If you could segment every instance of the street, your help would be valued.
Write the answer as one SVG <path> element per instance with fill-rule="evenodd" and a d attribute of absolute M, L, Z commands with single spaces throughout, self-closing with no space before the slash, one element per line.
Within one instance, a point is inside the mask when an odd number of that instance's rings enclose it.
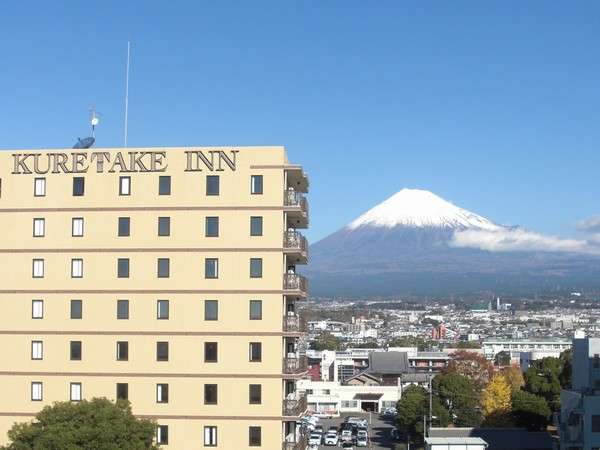
<path fill-rule="evenodd" d="M 330 426 L 336 426 L 338 429 L 346 416 L 366 418 L 368 422 L 370 419 L 369 430 L 369 446 L 365 448 L 372 450 L 386 450 L 393 449 L 393 442 L 391 436 L 391 431 L 393 427 L 393 419 L 384 419 L 374 412 L 370 418 L 368 413 L 353 413 L 351 414 L 345 414 L 337 418 L 329 419 L 321 419 L 319 424 L 322 425 L 325 432 L 329 429 Z M 318 450 L 325 450 L 335 448 L 335 447 L 320 445 Z"/>

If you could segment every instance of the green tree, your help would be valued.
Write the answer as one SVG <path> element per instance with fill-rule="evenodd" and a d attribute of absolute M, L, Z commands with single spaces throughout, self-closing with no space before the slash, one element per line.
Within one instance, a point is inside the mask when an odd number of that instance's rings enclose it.
<path fill-rule="evenodd" d="M 535 395 L 543 397 L 547 402 L 552 411 L 558 411 L 560 408 L 560 398 L 561 384 L 559 378 L 561 367 L 559 359 L 552 357 L 548 357 L 534 361 L 524 374 L 525 383 L 524 390 Z"/>
<path fill-rule="evenodd" d="M 543 397 L 538 396 L 522 390 L 513 391 L 512 398 L 512 410 L 511 415 L 516 426 L 526 428 L 531 431 L 540 431 L 545 430 L 549 422 L 551 411 L 546 401 Z"/>
<path fill-rule="evenodd" d="M 571 348 L 562 352 L 559 357 L 560 367 L 561 367 L 559 377 L 561 388 L 566 389 L 571 389 L 572 369 L 572 353 Z"/>
<path fill-rule="evenodd" d="M 470 379 L 475 385 L 479 389 L 483 388 L 489 381 L 493 375 L 494 371 L 492 364 L 482 355 L 473 352 L 468 350 L 457 350 L 451 355 L 452 359 L 445 370 L 446 373 L 456 373 Z"/>
<path fill-rule="evenodd" d="M 506 366 L 510 365 L 511 361 L 510 353 L 507 351 L 502 351 L 497 354 L 496 355 L 494 359 L 494 363 L 499 366 Z"/>
<path fill-rule="evenodd" d="M 430 349 L 432 346 L 432 342 L 419 337 L 406 336 L 395 338 L 387 343 L 389 347 L 416 347 L 420 351 L 424 351 Z"/>
<path fill-rule="evenodd" d="M 341 350 L 342 347 L 341 340 L 335 336 L 329 333 L 321 333 L 311 344 L 312 348 L 317 351 L 328 350 Z"/>
<path fill-rule="evenodd" d="M 422 387 L 413 385 L 406 388 L 397 404 L 398 413 L 396 417 L 396 423 L 399 431 L 414 440 L 423 440 L 423 416 L 429 417 L 429 392 Z M 433 422 L 437 426 L 446 427 L 450 421 L 450 416 L 447 410 L 435 395 L 432 400 L 432 415 L 436 417 Z"/>
<path fill-rule="evenodd" d="M 444 406 L 448 409 L 454 425 L 460 427 L 476 427 L 481 423 L 482 417 L 481 410 L 479 406 L 479 393 L 474 383 L 468 378 L 457 373 L 443 373 L 436 376 L 433 380 L 433 391 L 437 395 Z"/>
<path fill-rule="evenodd" d="M 8 450 L 154 450 L 159 448 L 153 444 L 155 425 L 152 421 L 136 419 L 132 414 L 129 402 L 122 400 L 115 403 L 103 398 L 96 398 L 89 401 L 85 400 L 77 403 L 67 402 L 58 402 L 51 406 L 46 406 L 37 414 L 32 422 L 15 424 L 8 432 L 9 444 L 1 449 Z"/>
<path fill-rule="evenodd" d="M 525 383 L 524 379 L 523 374 L 520 367 L 515 365 L 510 366 L 506 367 L 501 372 L 504 376 L 511 387 L 511 389 L 513 392 L 521 389 Z"/>

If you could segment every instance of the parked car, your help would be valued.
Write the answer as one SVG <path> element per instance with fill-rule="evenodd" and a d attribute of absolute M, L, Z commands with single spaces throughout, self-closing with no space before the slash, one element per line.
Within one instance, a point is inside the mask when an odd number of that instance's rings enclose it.
<path fill-rule="evenodd" d="M 323 431 L 323 426 L 321 425 L 316 425 L 314 429 L 314 433 L 316 433 L 323 434 L 324 430 Z"/>
<path fill-rule="evenodd" d="M 366 447 L 368 444 L 368 435 L 366 431 L 361 430 L 357 433 L 356 442 L 356 446 L 359 447 Z"/>
<path fill-rule="evenodd" d="M 336 426 L 330 426 L 328 430 L 328 434 L 330 432 L 335 432 L 337 435 L 338 429 Z"/>
<path fill-rule="evenodd" d="M 387 418 L 394 417 L 397 415 L 397 411 L 396 408 L 388 407 L 390 408 L 385 408 L 382 412 L 382 416 Z"/>
<path fill-rule="evenodd" d="M 311 445 L 317 445 L 315 446 L 321 445 L 322 441 L 322 435 L 318 433 L 312 433 L 309 437 L 308 444 Z"/>
<path fill-rule="evenodd" d="M 342 442 L 351 442 L 353 438 L 353 434 L 351 429 L 344 429 L 343 431 L 342 429 L 341 438 Z"/>
<path fill-rule="evenodd" d="M 342 449 L 347 450 L 353 450 L 353 444 L 350 442 L 344 442 L 342 445 Z"/>
<path fill-rule="evenodd" d="M 330 431 L 325 435 L 324 440 L 324 445 L 331 446 L 337 446 L 339 441 L 339 437 L 337 431 L 333 430 L 335 431 Z"/>

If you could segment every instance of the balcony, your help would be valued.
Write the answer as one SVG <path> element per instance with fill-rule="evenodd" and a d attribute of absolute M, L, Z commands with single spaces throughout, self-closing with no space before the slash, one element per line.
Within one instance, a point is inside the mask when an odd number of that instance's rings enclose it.
<path fill-rule="evenodd" d="M 288 417 L 297 417 L 303 414 L 307 409 L 307 401 L 305 395 L 297 395 L 296 398 L 289 398 L 282 400 L 282 415 Z"/>
<path fill-rule="evenodd" d="M 291 442 L 285 441 L 282 446 L 282 450 L 305 450 L 308 446 L 308 439 L 306 435 L 300 435 L 296 440 L 295 442 Z"/>
<path fill-rule="evenodd" d="M 302 193 L 294 190 L 284 190 L 284 209 L 287 213 L 288 221 L 296 228 L 306 228 L 308 225 L 308 204 L 307 200 Z"/>
<path fill-rule="evenodd" d="M 307 360 L 306 355 L 302 357 L 287 357 L 283 358 L 283 362 L 282 369 L 283 374 L 294 375 L 298 375 L 302 374 L 307 371 Z"/>
<path fill-rule="evenodd" d="M 306 297 L 308 289 L 308 283 L 307 279 L 303 276 L 298 274 L 294 274 L 286 273 L 283 277 L 283 289 L 286 295 L 294 295 L 300 297 Z"/>
<path fill-rule="evenodd" d="M 296 264 L 306 264 L 308 260 L 308 243 L 306 238 L 300 233 L 294 230 L 284 232 L 283 237 L 283 248 L 285 253 L 291 256 Z"/>
<path fill-rule="evenodd" d="M 283 333 L 302 333 L 306 332 L 306 324 L 305 320 L 301 317 L 297 315 L 287 315 L 283 317 Z"/>

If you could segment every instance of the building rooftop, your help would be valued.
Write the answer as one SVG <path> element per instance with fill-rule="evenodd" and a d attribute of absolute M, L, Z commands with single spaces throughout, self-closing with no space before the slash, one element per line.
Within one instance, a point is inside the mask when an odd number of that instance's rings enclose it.
<path fill-rule="evenodd" d="M 478 437 L 426 437 L 425 440 L 426 443 L 432 445 L 483 445 L 487 447 L 487 442 L 482 439 Z"/>
<path fill-rule="evenodd" d="M 525 429 L 517 428 L 440 428 L 432 427 L 430 430 L 431 437 L 448 438 L 454 438 L 475 437 L 482 438 L 488 445 L 488 450 L 549 450 L 553 448 L 552 438 L 548 432 L 532 432 Z"/>

